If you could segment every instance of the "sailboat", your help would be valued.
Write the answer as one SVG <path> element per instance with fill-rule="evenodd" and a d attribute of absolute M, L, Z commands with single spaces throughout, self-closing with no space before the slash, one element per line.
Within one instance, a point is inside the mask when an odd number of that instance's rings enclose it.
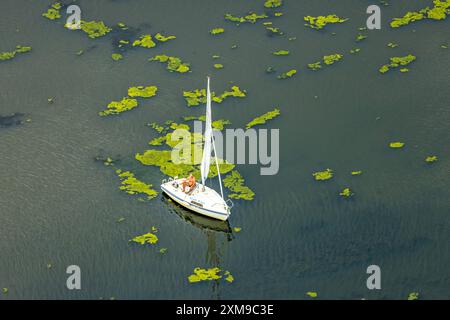
<path fill-rule="evenodd" d="M 233 204 L 229 199 L 225 201 L 223 195 L 223 191 L 219 167 L 212 129 L 210 79 L 208 76 L 207 81 L 207 97 L 203 153 L 200 167 L 201 175 L 201 183 L 197 183 L 194 189 L 188 193 L 184 192 L 182 184 L 186 179 L 177 177 L 162 181 L 161 190 L 173 200 L 182 206 L 199 214 L 218 220 L 225 221 L 229 218 Z M 214 150 L 214 158 L 217 169 L 220 189 L 220 194 L 205 184 L 208 176 L 211 163 L 211 154 Z"/>

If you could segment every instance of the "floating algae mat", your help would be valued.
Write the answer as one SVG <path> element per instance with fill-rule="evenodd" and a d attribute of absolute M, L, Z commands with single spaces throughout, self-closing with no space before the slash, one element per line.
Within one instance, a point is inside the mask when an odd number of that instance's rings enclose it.
<path fill-rule="evenodd" d="M 156 61 L 164 63 L 168 64 L 167 65 L 167 70 L 171 72 L 184 73 L 189 72 L 190 70 L 190 64 L 183 62 L 180 58 L 171 56 L 163 55 L 158 55 L 154 57 L 149 59 L 149 61 Z"/>
<path fill-rule="evenodd" d="M 158 192 L 151 187 L 154 187 L 150 184 L 147 184 L 137 179 L 132 172 L 127 171 L 123 171 L 119 169 L 115 172 L 121 180 L 121 185 L 118 189 L 122 190 L 131 195 L 137 195 L 141 194 L 146 196 L 147 200 L 150 200 L 154 198 L 158 195 Z"/>
<path fill-rule="evenodd" d="M 323 60 L 322 60 L 325 65 L 332 65 L 337 62 L 341 60 L 343 57 L 343 55 L 341 54 L 336 53 L 336 54 L 327 55 L 323 57 Z M 307 65 L 309 69 L 313 70 L 314 71 L 321 69 L 322 69 L 322 62 L 320 61 L 316 61 L 318 62 L 311 63 Z"/>
<path fill-rule="evenodd" d="M 5 25 L 0 52 L 0 68 L 3 80 L 0 98 L 0 134 L 2 179 L 0 207 L 1 219 L 0 275 L 0 297 L 10 299 L 109 299 L 242 299 L 440 299 L 448 297 L 448 265 L 450 250 L 446 230 L 449 153 L 447 149 L 448 110 L 448 1 L 385 2 L 264 0 L 256 1 L 165 1 L 57 0 L 39 1 L 0 1 L 0 15 Z M 227 159 L 228 133 L 243 130 L 246 149 L 256 147 L 257 165 L 221 162 L 223 195 L 235 204 L 227 224 L 211 225 L 162 196 L 161 180 L 194 173 L 199 183 L 203 135 L 194 132 L 194 127 L 204 127 L 206 93 L 203 89 L 206 75 L 212 76 L 214 95 L 212 113 L 217 145 L 222 134 L 225 146 L 221 158 Z M 62 281 L 41 281 L 47 276 L 64 275 L 66 262 L 81 266 L 84 291 L 61 290 Z M 389 265 L 389 277 L 383 277 L 383 292 L 366 289 L 366 267 L 370 264 Z M 373 3 L 381 7 L 381 30 L 368 30 L 366 8 Z M 66 10 L 73 4 L 81 7 L 81 20 L 77 31 Z M 269 158 L 280 161 L 278 173 L 271 176 L 260 175 Z M 279 129 L 279 159 L 274 152 L 274 131 Z M 183 129 L 191 138 L 188 149 L 181 148 Z M 234 158 L 239 159 L 242 141 L 234 139 Z M 217 177 L 206 185 L 219 191 Z M 188 163 L 178 163 L 171 155 L 176 154 Z M 210 167 L 210 176 L 218 175 L 215 164 Z M 269 147 L 264 158 L 264 131 Z"/>
<path fill-rule="evenodd" d="M 258 117 L 257 117 L 251 121 L 246 125 L 246 129 L 252 128 L 253 127 L 257 125 L 261 125 L 266 123 L 269 120 L 273 119 L 278 116 L 280 115 L 280 110 L 277 108 L 274 109 L 264 114 Z"/>
<path fill-rule="evenodd" d="M 197 106 L 201 104 L 206 104 L 206 89 L 196 89 L 192 91 L 183 91 L 183 95 L 189 107 L 193 106 Z M 231 86 L 231 90 L 222 92 L 224 93 L 218 95 L 214 92 L 211 93 L 212 97 L 212 101 L 219 104 L 229 97 L 234 97 L 241 98 L 246 97 L 246 90 L 242 90 L 237 86 Z"/>
<path fill-rule="evenodd" d="M 200 165 L 202 157 L 203 148 L 201 143 L 203 138 L 202 134 L 189 132 L 190 127 L 186 124 L 171 123 L 170 126 L 171 131 L 160 137 L 152 139 L 149 144 L 152 145 L 161 145 L 164 143 L 168 149 L 150 149 L 135 155 L 135 159 L 145 166 L 152 166 L 159 167 L 160 171 L 164 174 L 171 177 L 185 177 L 192 173 L 198 180 L 200 177 Z M 190 143 L 187 147 L 189 154 L 179 154 L 181 163 L 174 163 L 172 160 L 172 152 L 183 140 L 183 136 L 173 139 L 173 132 L 178 129 L 184 130 L 185 135 L 190 135 Z M 218 158 L 220 174 L 225 174 L 234 169 L 235 165 Z M 212 161 L 210 168 L 208 177 L 212 178 L 218 176 L 216 165 Z"/>
<path fill-rule="evenodd" d="M 450 13 L 450 0 L 433 0 L 433 7 L 427 7 L 422 9 L 418 11 L 407 12 L 404 16 L 399 18 L 394 18 L 389 25 L 393 28 L 398 28 L 409 24 L 418 21 L 427 19 L 434 20 L 445 20 Z"/>
<path fill-rule="evenodd" d="M 149 232 L 145 234 L 137 236 L 131 239 L 130 242 L 134 242 L 139 244 L 144 245 L 148 244 L 153 245 L 157 243 L 158 243 L 159 239 L 158 238 L 155 234 L 157 231 L 158 230 L 154 227 L 152 227 L 152 232 Z"/>
<path fill-rule="evenodd" d="M 329 14 L 331 15 L 323 16 L 306 16 L 304 17 L 305 25 L 305 26 L 309 27 L 313 29 L 320 30 L 326 27 L 327 25 L 332 24 L 338 24 L 346 22 L 349 19 L 345 18 L 342 18 L 334 14 Z"/>
<path fill-rule="evenodd" d="M 327 169 L 323 171 L 319 171 L 312 174 L 315 179 L 315 180 L 320 181 L 324 181 L 332 179 L 334 174 L 332 169 L 327 168 L 329 169 Z"/>
<path fill-rule="evenodd" d="M 384 65 L 379 68 L 379 72 L 383 74 L 393 69 L 395 69 L 401 67 L 400 72 L 405 72 L 409 71 L 409 69 L 405 67 L 417 59 L 416 58 L 415 56 L 411 54 L 410 54 L 406 56 L 396 57 L 391 57 L 390 59 L 390 63 Z"/>
<path fill-rule="evenodd" d="M 157 93 L 158 88 L 155 86 L 146 86 L 148 87 L 140 86 L 135 87 L 130 87 L 128 90 L 128 97 L 124 97 L 121 101 L 113 101 L 108 104 L 106 109 L 98 113 L 101 116 L 115 115 L 127 111 L 132 110 L 138 106 L 138 100 L 133 97 L 148 98 L 155 96 Z"/>
<path fill-rule="evenodd" d="M 197 267 L 193 270 L 193 274 L 191 274 L 188 278 L 189 283 L 195 283 L 205 281 L 211 281 L 216 280 L 223 279 L 228 282 L 231 283 L 234 281 L 234 277 L 232 275 L 229 271 L 223 271 L 219 268 L 217 267 L 205 269 Z"/>
<path fill-rule="evenodd" d="M 17 54 L 20 54 L 28 52 L 32 50 L 33 49 L 29 46 L 25 46 L 17 45 L 14 51 L 0 52 L 0 62 L 3 61 L 10 60 L 16 57 Z"/>
<path fill-rule="evenodd" d="M 229 197 L 234 199 L 253 200 L 255 193 L 248 187 L 244 185 L 244 180 L 238 171 L 233 171 L 224 178 L 223 182 L 225 187 L 226 187 L 232 192 Z"/>

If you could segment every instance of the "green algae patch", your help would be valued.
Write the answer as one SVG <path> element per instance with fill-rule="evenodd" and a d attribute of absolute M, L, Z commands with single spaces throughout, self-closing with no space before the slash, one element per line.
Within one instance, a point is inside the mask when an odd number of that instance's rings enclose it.
<path fill-rule="evenodd" d="M 165 36 L 160 33 L 158 33 L 154 35 L 155 39 L 159 42 L 165 42 L 176 39 L 176 36 L 173 35 Z"/>
<path fill-rule="evenodd" d="M 57 3 L 52 4 L 50 8 L 44 13 L 43 12 L 42 16 L 45 17 L 50 20 L 55 20 L 61 18 L 60 10 L 62 6 L 61 5 L 59 2 L 55 2 Z"/>
<path fill-rule="evenodd" d="M 359 53 L 361 49 L 359 48 L 356 48 L 352 49 L 349 51 L 351 54 L 355 54 Z"/>
<path fill-rule="evenodd" d="M 164 133 L 163 136 L 153 139 L 150 144 L 155 145 L 163 142 L 172 149 L 151 149 L 135 155 L 135 159 L 143 165 L 150 166 L 157 166 L 163 174 L 172 177 L 188 176 L 191 172 L 196 178 L 200 178 L 200 165 L 203 151 L 202 145 L 203 135 L 189 132 L 189 128 L 188 124 L 171 122 L 169 129 L 175 130 L 180 129 L 186 130 L 186 134 L 191 136 L 190 137 L 190 144 L 186 145 L 185 142 L 189 143 L 184 139 L 189 138 L 189 136 L 179 135 L 174 139 L 173 132 Z M 226 174 L 234 169 L 235 165 L 227 162 L 221 159 L 217 159 L 219 164 L 219 169 L 221 174 Z M 218 175 L 217 169 L 214 161 L 212 160 L 208 177 L 212 178 Z M 172 161 L 172 155 L 173 151 L 178 159 L 176 163 Z M 167 132 L 165 126 L 162 132 Z M 191 117 L 191 120 L 197 120 Z"/>
<path fill-rule="evenodd" d="M 229 271 L 225 271 L 224 276 L 225 277 L 225 281 L 230 282 L 228 283 L 232 283 L 234 281 L 234 277 L 233 276 Z"/>
<path fill-rule="evenodd" d="M 343 23 L 349 19 L 347 18 L 343 18 L 336 15 L 334 14 L 330 14 L 332 15 L 322 16 L 305 16 L 304 19 L 307 23 L 304 25 L 313 29 L 320 30 L 327 26 L 329 24 L 334 24 Z"/>
<path fill-rule="evenodd" d="M 9 289 L 5 287 L 6 288 L 2 288 L 2 293 L 4 294 L 8 294 L 9 290 Z"/>
<path fill-rule="evenodd" d="M 314 71 L 316 71 L 323 68 L 322 67 L 322 66 L 320 61 L 312 63 L 310 63 L 306 66 L 310 69 Z"/>
<path fill-rule="evenodd" d="M 123 172 L 119 169 L 120 170 L 116 170 L 116 173 L 121 180 L 121 185 L 118 189 L 122 190 L 131 195 L 141 194 L 146 195 L 148 200 L 155 198 L 159 193 L 155 190 L 151 188 L 154 187 L 150 184 L 147 184 L 137 179 L 132 172 L 128 171 Z"/>
<path fill-rule="evenodd" d="M 185 73 L 190 71 L 190 64 L 186 63 L 183 62 L 180 58 L 176 57 L 169 56 L 162 54 L 164 55 L 158 55 L 153 57 L 148 60 L 151 61 L 156 61 L 167 64 L 167 68 L 166 69 L 170 72 L 172 72 Z"/>
<path fill-rule="evenodd" d="M 118 61 L 123 59 L 123 55 L 119 53 L 113 53 L 111 56 L 114 61 Z"/>
<path fill-rule="evenodd" d="M 356 37 L 355 41 L 358 42 L 360 42 L 366 39 L 368 36 L 362 34 L 358 34 Z"/>
<path fill-rule="evenodd" d="M 337 54 L 327 55 L 323 57 L 323 62 L 327 65 L 331 65 L 339 61 L 343 58 L 343 55 L 336 53 Z"/>
<path fill-rule="evenodd" d="M 431 156 L 427 156 L 425 159 L 425 162 L 428 163 L 433 163 L 438 161 L 438 157 L 434 155 L 429 155 Z"/>
<path fill-rule="evenodd" d="M 276 51 L 272 53 L 273 55 L 280 56 L 285 56 L 290 54 L 290 51 L 286 50 L 278 50 L 280 51 Z"/>
<path fill-rule="evenodd" d="M 393 28 L 398 28 L 409 24 L 418 21 L 427 19 L 436 20 L 445 20 L 450 13 L 450 0 L 440 1 L 442 0 L 433 0 L 433 8 L 427 7 L 422 9 L 418 11 L 414 11 L 408 12 L 403 16 L 398 18 L 394 18 L 389 25 Z"/>
<path fill-rule="evenodd" d="M 363 173 L 360 169 L 359 171 L 352 171 L 351 174 L 353 176 L 361 175 Z"/>
<path fill-rule="evenodd" d="M 340 196 L 345 198 L 349 198 L 354 196 L 354 194 L 350 188 L 344 188 L 339 194 Z"/>
<path fill-rule="evenodd" d="M 198 268 L 195 268 L 192 275 L 188 276 L 188 280 L 190 283 L 194 283 L 204 281 L 218 280 L 218 279 L 222 278 L 222 275 L 218 274 L 222 271 L 217 267 L 213 268 L 205 269 L 197 267 Z"/>
<path fill-rule="evenodd" d="M 284 31 L 283 33 L 278 27 L 270 26 L 266 26 L 266 30 L 268 35 L 271 36 L 277 35 L 280 36 L 284 35 Z"/>
<path fill-rule="evenodd" d="M 148 87 L 141 86 L 138 86 L 134 87 L 130 87 L 128 90 L 128 96 L 131 97 L 138 97 L 147 98 L 155 96 L 157 93 L 158 88 L 155 86 L 146 86 Z"/>
<path fill-rule="evenodd" d="M 391 48 L 395 48 L 399 46 L 397 43 L 389 42 L 387 45 L 387 47 Z"/>
<path fill-rule="evenodd" d="M 405 145 L 405 143 L 401 142 L 391 142 L 389 145 L 390 148 L 395 149 L 399 149 L 404 147 Z"/>
<path fill-rule="evenodd" d="M 210 29 L 210 34 L 213 35 L 218 35 L 224 33 L 225 29 L 224 31 L 224 28 L 215 28 L 211 30 Z"/>
<path fill-rule="evenodd" d="M 99 113 L 100 116 L 105 116 L 110 115 L 117 114 L 134 109 L 138 106 L 138 101 L 135 99 L 124 97 L 122 100 L 118 101 L 114 101 L 110 102 L 107 106 L 107 109 L 100 112 Z"/>
<path fill-rule="evenodd" d="M 297 70 L 296 69 L 292 69 L 288 71 L 281 74 L 276 77 L 281 80 L 283 79 L 287 79 L 292 77 L 297 74 Z"/>
<path fill-rule="evenodd" d="M 231 124 L 231 121 L 226 119 L 217 119 L 219 120 L 212 121 L 211 126 L 212 124 L 213 129 L 221 131 L 224 130 L 225 126 Z M 196 120 L 201 121 L 205 121 L 206 117 L 203 115 L 199 117 L 191 116 L 183 117 L 183 120 L 186 121 L 192 121 Z"/>
<path fill-rule="evenodd" d="M 149 142 L 149 145 L 155 146 L 159 146 L 164 145 L 162 144 L 166 142 L 166 136 L 159 136 L 161 137 L 157 137 L 153 139 Z"/>
<path fill-rule="evenodd" d="M 233 170 L 230 174 L 225 177 L 223 181 L 225 187 L 234 193 L 229 195 L 229 198 L 247 200 L 254 200 L 255 193 L 248 187 L 244 185 L 245 181 L 241 175 L 238 171 Z"/>
<path fill-rule="evenodd" d="M 235 227 L 234 226 L 233 231 L 237 233 L 241 231 L 243 229 L 239 227 Z"/>
<path fill-rule="evenodd" d="M 401 66 L 404 67 L 410 64 L 414 61 L 416 60 L 416 56 L 410 54 L 406 56 L 392 57 L 390 59 L 390 63 L 384 65 L 379 68 L 379 72 L 383 74 L 389 71 L 389 70 L 401 67 Z M 399 68 L 404 70 L 403 71 L 400 72 L 405 72 L 409 71 L 409 69 L 405 68 Z M 404 69 L 408 69 L 407 70 L 405 70 Z"/>
<path fill-rule="evenodd" d="M 81 25 L 80 26 L 81 30 L 87 34 L 89 38 L 93 38 L 92 39 L 101 37 L 109 33 L 112 29 L 105 25 L 103 21 L 91 21 L 87 22 L 85 21 L 81 21 Z"/>
<path fill-rule="evenodd" d="M 243 23 L 251 23 L 253 24 L 257 22 L 257 20 L 264 19 L 268 18 L 268 17 L 265 13 L 259 14 L 253 12 L 249 12 L 247 15 L 243 16 L 235 16 L 229 13 L 225 13 L 225 20 L 238 23 L 238 24 Z"/>
<path fill-rule="evenodd" d="M 196 89 L 192 91 L 183 91 L 183 95 L 189 107 L 193 106 L 197 106 L 201 104 L 206 104 L 206 89 Z M 229 97 L 233 97 L 240 98 L 246 97 L 246 91 L 241 89 L 237 86 L 232 86 L 230 90 L 226 91 L 219 95 L 216 95 L 215 92 L 211 92 L 212 100 L 216 103 L 221 103 Z"/>
<path fill-rule="evenodd" d="M 268 120 L 274 119 L 276 117 L 280 115 L 280 110 L 277 108 L 274 109 L 264 114 L 258 117 L 257 117 L 251 121 L 246 125 L 246 129 L 248 129 L 254 126 L 259 125 L 265 124 Z"/>
<path fill-rule="evenodd" d="M 128 97 L 124 97 L 121 101 L 113 101 L 108 104 L 106 109 L 98 113 L 100 116 L 104 116 L 117 114 L 134 109 L 138 106 L 138 102 L 136 97 L 145 98 L 149 98 L 155 96 L 157 92 L 158 88 L 155 86 L 137 86 L 128 88 Z"/>
<path fill-rule="evenodd" d="M 217 69 L 223 69 L 224 68 L 223 64 L 214 64 L 214 68 Z"/>
<path fill-rule="evenodd" d="M 32 48 L 31 46 L 25 46 L 17 45 L 15 49 L 15 50 L 7 52 L 0 52 L 0 61 L 4 61 L 9 60 L 15 58 L 17 54 L 20 54 L 29 52 L 33 49 Z"/>
<path fill-rule="evenodd" d="M 419 293 L 417 292 L 413 292 L 409 294 L 407 300 L 411 301 L 416 300 L 420 299 L 419 298 Z"/>
<path fill-rule="evenodd" d="M 343 59 L 343 55 L 338 53 L 334 53 L 336 54 L 327 55 L 323 56 L 322 60 L 325 65 L 332 65 L 337 62 Z M 316 61 L 318 62 L 311 63 L 306 66 L 311 70 L 316 71 L 322 69 L 322 62 L 320 61 Z"/>
<path fill-rule="evenodd" d="M 145 48 L 152 48 L 156 46 L 156 44 L 153 40 L 152 36 L 149 34 L 145 35 L 143 35 L 138 39 L 133 42 L 132 46 L 135 47 L 137 46 Z"/>
<path fill-rule="evenodd" d="M 327 168 L 327 169 L 323 171 L 319 171 L 312 174 L 315 179 L 315 180 L 320 181 L 324 181 L 329 180 L 333 178 L 333 172 L 331 169 Z"/>
<path fill-rule="evenodd" d="M 204 281 L 211 281 L 216 280 L 223 279 L 228 282 L 231 283 L 234 281 L 234 277 L 232 275 L 229 271 L 223 271 L 219 268 L 218 267 L 210 268 L 200 268 L 198 267 L 193 270 L 193 274 L 192 274 L 188 276 L 188 282 L 191 283 L 196 283 Z"/>
<path fill-rule="evenodd" d="M 267 8 L 277 8 L 282 6 L 283 2 L 283 0 L 267 0 L 266 2 L 265 0 L 264 7 Z"/>
<path fill-rule="evenodd" d="M 305 293 L 307 294 L 306 295 L 312 298 L 317 298 L 318 296 L 317 292 L 310 291 Z"/>
<path fill-rule="evenodd" d="M 157 243 L 159 239 L 158 238 L 155 234 L 149 232 L 149 233 L 144 234 L 139 236 L 137 236 L 130 240 L 130 242 L 134 242 L 143 245 L 150 244 L 152 245 Z"/>

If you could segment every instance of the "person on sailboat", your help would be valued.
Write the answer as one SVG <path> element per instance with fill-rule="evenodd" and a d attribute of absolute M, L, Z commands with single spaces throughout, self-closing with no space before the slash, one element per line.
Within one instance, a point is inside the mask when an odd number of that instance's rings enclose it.
<path fill-rule="evenodd" d="M 182 188 L 183 192 L 188 193 L 189 193 L 194 189 L 196 185 L 196 181 L 195 177 L 191 174 L 190 173 L 189 177 L 182 182 Z M 187 187 L 189 187 L 188 191 L 185 191 L 186 186 Z"/>

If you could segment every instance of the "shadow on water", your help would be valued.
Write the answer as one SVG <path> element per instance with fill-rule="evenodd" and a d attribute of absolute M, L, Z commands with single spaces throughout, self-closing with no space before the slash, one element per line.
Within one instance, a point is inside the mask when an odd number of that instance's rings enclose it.
<path fill-rule="evenodd" d="M 201 231 L 205 236 L 207 241 L 206 264 L 213 267 L 221 267 L 221 259 L 228 243 L 234 239 L 230 225 L 228 221 L 221 221 L 202 216 L 184 208 L 170 199 L 164 192 L 160 200 L 168 207 L 169 211 L 174 213 L 183 220 Z M 220 299 L 220 279 L 212 281 L 212 287 L 211 285 L 212 293 L 211 299 Z"/>
<path fill-rule="evenodd" d="M 25 114 L 21 113 L 14 113 L 8 116 L 1 116 L 0 114 L 0 128 L 8 127 L 16 125 L 20 125 L 24 123 L 23 122 L 22 120 Z"/>
<path fill-rule="evenodd" d="M 228 221 L 221 221 L 202 216 L 182 207 L 178 204 L 172 201 L 167 195 L 163 193 L 161 200 L 164 204 L 166 204 L 170 211 L 176 213 L 180 218 L 194 226 L 199 229 L 205 232 L 207 231 L 211 231 L 214 233 L 222 233 L 226 234 L 228 242 L 233 239 L 232 230 Z"/>

